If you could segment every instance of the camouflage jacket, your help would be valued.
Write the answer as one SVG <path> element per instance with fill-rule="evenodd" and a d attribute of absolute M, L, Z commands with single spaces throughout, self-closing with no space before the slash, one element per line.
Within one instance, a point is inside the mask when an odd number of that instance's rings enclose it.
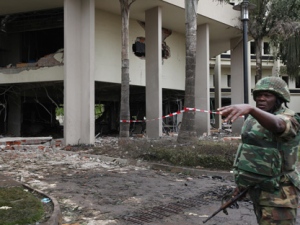
<path fill-rule="evenodd" d="M 298 146 L 300 142 L 300 118 L 291 110 L 283 107 L 274 113 L 277 116 L 283 119 L 286 123 L 286 130 L 281 135 L 277 135 L 261 126 L 256 119 L 249 115 L 242 128 L 242 143 L 239 148 L 236 157 L 234 165 L 234 169 L 237 185 L 244 186 L 251 185 L 252 180 L 259 184 L 268 177 L 268 179 L 277 178 L 265 185 L 265 188 L 268 189 L 275 184 L 279 185 L 279 176 L 277 175 L 284 174 L 300 191 L 300 182 L 299 175 L 296 169 L 296 167 L 298 156 Z M 259 177 L 260 181 L 256 179 Z M 275 183 L 274 180 L 278 180 Z"/>

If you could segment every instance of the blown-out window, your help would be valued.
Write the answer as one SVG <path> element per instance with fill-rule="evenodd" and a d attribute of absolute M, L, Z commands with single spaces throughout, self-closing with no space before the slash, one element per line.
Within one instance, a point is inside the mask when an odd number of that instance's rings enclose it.
<path fill-rule="evenodd" d="M 144 58 L 146 54 L 145 49 L 145 45 L 146 45 L 144 37 L 137 37 L 134 44 L 132 44 L 132 50 L 134 54 L 138 57 Z M 162 58 L 164 59 L 168 59 L 170 56 L 170 49 L 166 42 L 162 42 Z"/>

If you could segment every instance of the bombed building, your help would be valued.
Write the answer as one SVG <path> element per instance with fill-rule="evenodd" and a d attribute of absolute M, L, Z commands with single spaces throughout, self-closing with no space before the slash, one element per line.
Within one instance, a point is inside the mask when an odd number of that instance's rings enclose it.
<path fill-rule="evenodd" d="M 121 35 L 122 27 L 119 0 L 48 0 L 43 1 L 23 0 L 0 1 L 0 136 L 44 136 L 63 137 L 66 144 L 92 144 L 96 135 L 118 134 L 120 120 L 121 72 Z M 147 121 L 131 123 L 131 130 L 142 133 L 146 128 L 148 137 L 161 137 L 164 128 L 177 130 L 182 116 L 175 113 L 183 109 L 185 84 L 185 17 L 184 0 L 157 0 L 145 1 L 134 1 L 130 8 L 129 33 L 130 115 L 133 120 Z M 239 13 L 229 4 L 221 5 L 209 0 L 200 1 L 198 7 L 197 32 L 196 91 L 195 96 L 196 108 L 207 111 L 215 109 L 219 104 L 238 103 L 243 102 L 242 77 L 242 32 L 237 28 Z M 211 122 L 220 119 L 209 113 L 197 113 L 197 132 L 201 134 L 210 130 Z M 221 57 L 221 64 L 217 64 L 217 57 L 223 55 L 230 49 L 230 63 L 226 57 Z M 228 80 L 229 74 L 231 79 L 230 86 Z"/>

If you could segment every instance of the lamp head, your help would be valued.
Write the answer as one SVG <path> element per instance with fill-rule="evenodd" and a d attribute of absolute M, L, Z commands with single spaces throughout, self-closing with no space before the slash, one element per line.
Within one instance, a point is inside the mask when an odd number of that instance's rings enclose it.
<path fill-rule="evenodd" d="M 234 10 L 241 11 L 241 18 L 242 22 L 244 20 L 249 20 L 249 10 L 251 10 L 255 8 L 257 6 L 251 3 L 249 3 L 249 0 L 243 0 L 241 3 L 234 6 L 233 7 Z"/>

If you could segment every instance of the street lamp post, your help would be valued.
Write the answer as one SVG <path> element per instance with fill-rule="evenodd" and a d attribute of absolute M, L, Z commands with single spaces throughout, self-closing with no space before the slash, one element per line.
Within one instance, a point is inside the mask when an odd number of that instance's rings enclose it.
<path fill-rule="evenodd" d="M 248 92 L 249 94 L 248 75 L 248 33 L 248 28 L 249 14 L 249 10 L 255 8 L 255 5 L 250 3 L 249 4 L 249 0 L 244 0 L 239 4 L 234 6 L 233 9 L 236 10 L 241 11 L 241 20 L 243 23 L 243 69 L 244 89 L 244 103 L 247 104 L 249 103 L 249 99 Z"/>

